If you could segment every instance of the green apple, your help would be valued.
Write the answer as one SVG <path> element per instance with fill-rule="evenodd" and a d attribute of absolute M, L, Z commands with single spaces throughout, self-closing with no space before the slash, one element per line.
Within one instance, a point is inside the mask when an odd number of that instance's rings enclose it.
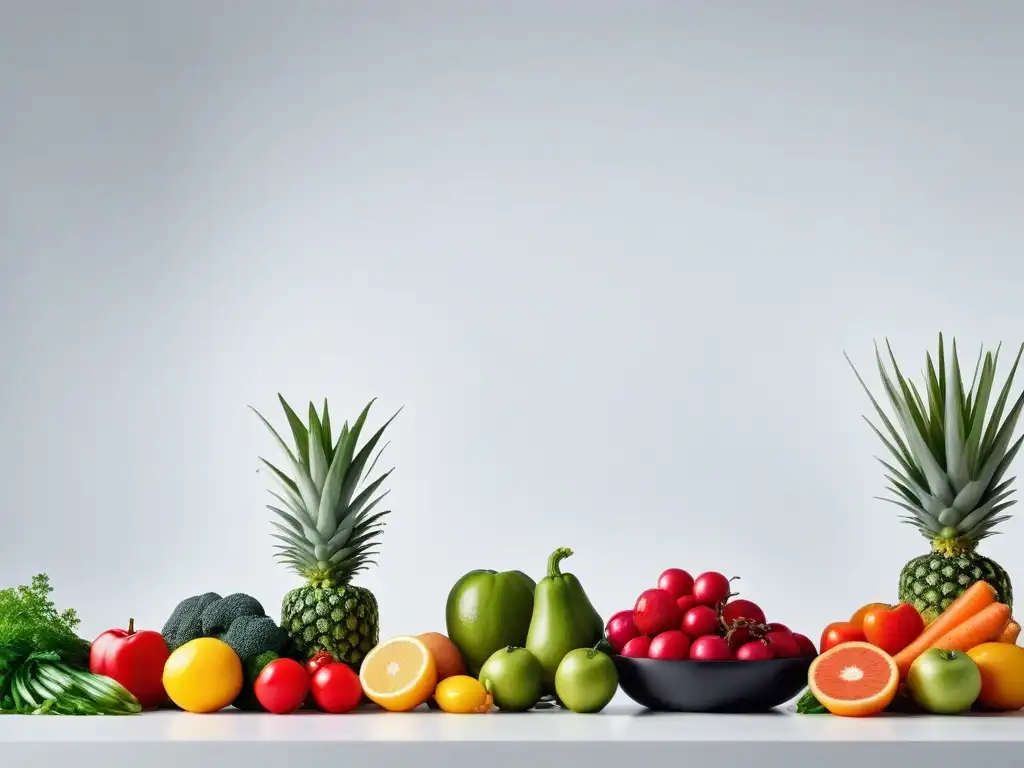
<path fill-rule="evenodd" d="M 571 651 L 563 657 L 556 670 L 554 681 L 556 695 L 563 706 L 573 712 L 580 713 L 596 713 L 604 709 L 614 696 L 618 687 L 618 674 L 614 662 L 607 654 L 594 648 L 579 648 Z"/>
<path fill-rule="evenodd" d="M 982 683 L 981 673 L 974 661 L 965 653 L 957 651 L 949 651 L 932 648 L 926 651 L 913 662 L 907 676 L 907 689 L 911 697 L 920 707 L 933 714 L 956 714 L 968 710 L 980 694 Z"/>

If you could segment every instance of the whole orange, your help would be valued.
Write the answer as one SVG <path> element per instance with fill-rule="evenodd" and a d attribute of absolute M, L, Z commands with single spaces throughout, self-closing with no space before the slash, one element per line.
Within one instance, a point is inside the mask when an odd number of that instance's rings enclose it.
<path fill-rule="evenodd" d="M 463 657 L 453 642 L 445 634 L 434 632 L 428 632 L 417 636 L 429 650 L 435 661 L 438 682 L 449 677 L 467 674 L 467 669 Z"/>

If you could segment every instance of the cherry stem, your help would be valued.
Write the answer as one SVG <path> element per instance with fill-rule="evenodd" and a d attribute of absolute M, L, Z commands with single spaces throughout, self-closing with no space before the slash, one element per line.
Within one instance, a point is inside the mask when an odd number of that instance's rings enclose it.
<path fill-rule="evenodd" d="M 134 618 L 130 618 L 129 620 L 127 632 L 128 635 L 132 635 L 135 634 L 134 622 Z"/>

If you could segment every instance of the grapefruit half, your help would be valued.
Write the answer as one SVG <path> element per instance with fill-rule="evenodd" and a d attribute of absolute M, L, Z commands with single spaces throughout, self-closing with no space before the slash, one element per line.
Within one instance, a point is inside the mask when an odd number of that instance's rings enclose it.
<path fill-rule="evenodd" d="M 893 700 L 898 690 L 899 678 L 898 668 L 892 657 L 881 649 L 863 641 L 853 641 L 840 644 L 820 655 L 812 662 L 808 675 L 809 688 L 820 703 L 833 714 L 842 716 L 859 717 L 877 714 L 886 708 Z"/>

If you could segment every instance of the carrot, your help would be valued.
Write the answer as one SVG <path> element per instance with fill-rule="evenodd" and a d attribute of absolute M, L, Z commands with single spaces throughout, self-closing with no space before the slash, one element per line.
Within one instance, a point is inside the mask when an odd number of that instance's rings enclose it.
<path fill-rule="evenodd" d="M 1016 644 L 1018 638 L 1021 632 L 1021 627 L 1016 621 L 1011 618 L 996 640 L 999 642 L 1012 644 Z"/>
<path fill-rule="evenodd" d="M 1007 605 L 1000 603 L 994 603 L 987 606 L 976 614 L 960 624 L 934 643 L 931 647 L 951 651 L 966 651 L 980 644 L 994 640 L 1001 634 L 1010 617 L 1010 609 Z"/>
<path fill-rule="evenodd" d="M 980 581 L 975 583 L 963 593 L 944 611 L 936 619 L 930 623 L 918 637 L 894 657 L 902 678 L 906 677 L 912 663 L 926 650 L 932 647 L 934 643 L 961 624 L 995 602 L 996 593 L 993 587 L 986 582 Z"/>

